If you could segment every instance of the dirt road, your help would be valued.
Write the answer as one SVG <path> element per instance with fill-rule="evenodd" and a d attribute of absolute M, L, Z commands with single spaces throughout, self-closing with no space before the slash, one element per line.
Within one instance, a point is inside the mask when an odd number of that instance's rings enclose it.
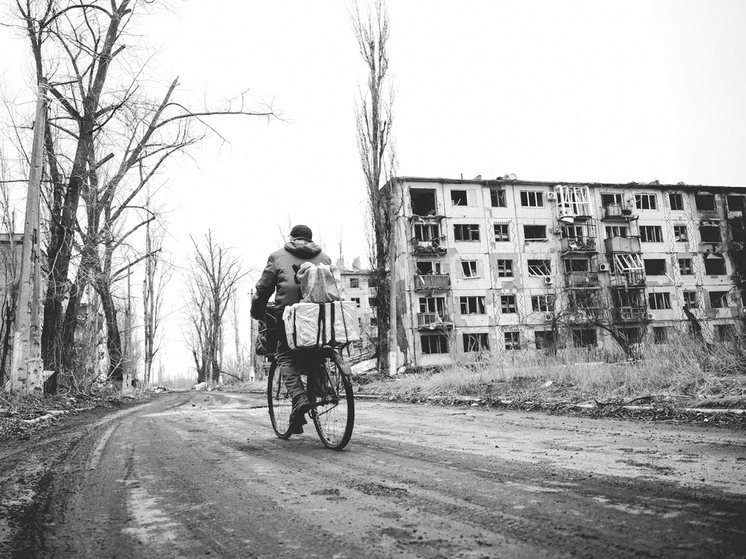
<path fill-rule="evenodd" d="M 528 557 L 746 557 L 746 432 L 705 426 L 599 420 L 467 408 L 399 405 L 372 401 L 358 401 L 356 429 L 350 446 L 343 452 L 325 450 L 312 430 L 286 441 L 274 438 L 263 399 L 257 395 L 193 392 L 166 394 L 145 405 L 97 418 L 78 418 L 50 428 L 44 437 L 0 448 L 0 480 L 5 501 L 0 514 L 0 556 L 100 558 L 107 557 L 416 557 L 431 558 Z"/>

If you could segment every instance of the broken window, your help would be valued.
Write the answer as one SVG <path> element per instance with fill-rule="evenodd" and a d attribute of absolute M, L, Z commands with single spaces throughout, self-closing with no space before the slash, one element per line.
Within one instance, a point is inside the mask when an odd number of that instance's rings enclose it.
<path fill-rule="evenodd" d="M 507 314 L 516 313 L 516 295 L 503 295 L 500 297 L 501 303 L 501 312 Z"/>
<path fill-rule="evenodd" d="M 467 195 L 467 190 L 451 190 L 450 193 L 452 205 L 457 206 L 468 206 Z"/>
<path fill-rule="evenodd" d="M 704 256 L 705 275 L 726 275 L 726 270 L 725 260 L 723 257 L 713 254 L 708 254 Z"/>
<path fill-rule="evenodd" d="M 441 262 L 423 261 L 416 261 L 416 273 L 420 275 L 424 275 L 441 274 Z"/>
<path fill-rule="evenodd" d="M 684 308 L 690 309 L 694 308 L 698 308 L 697 291 L 688 290 L 683 292 L 683 300 Z"/>
<path fill-rule="evenodd" d="M 722 238 L 718 221 L 708 221 L 701 224 L 699 228 L 701 242 L 708 243 L 720 243 Z"/>
<path fill-rule="evenodd" d="M 709 294 L 710 304 L 711 308 L 725 308 L 729 307 L 727 297 L 729 292 L 725 291 L 710 291 Z"/>
<path fill-rule="evenodd" d="M 590 272 L 590 259 L 565 259 L 565 273 L 578 272 Z"/>
<path fill-rule="evenodd" d="M 726 198 L 727 206 L 728 210 L 733 211 L 741 211 L 746 209 L 746 197 L 742 195 L 727 195 Z"/>
<path fill-rule="evenodd" d="M 359 288 L 360 286 L 360 282 L 359 278 L 350 278 L 349 280 L 349 284 L 350 288 Z"/>
<path fill-rule="evenodd" d="M 679 274 L 684 275 L 692 275 L 693 273 L 692 262 L 692 258 L 680 258 L 678 261 Z"/>
<path fill-rule="evenodd" d="M 510 331 L 508 332 L 504 332 L 505 350 L 520 350 L 520 333 L 517 331 Z"/>
<path fill-rule="evenodd" d="M 551 276 L 551 260 L 527 260 L 528 272 L 529 277 L 542 277 Z"/>
<path fill-rule="evenodd" d="M 553 312 L 555 299 L 553 295 L 540 295 L 531 297 L 532 305 L 532 310 L 535 312 Z"/>
<path fill-rule="evenodd" d="M 479 228 L 479 224 L 454 224 L 454 236 L 456 241 L 480 241 Z"/>
<path fill-rule="evenodd" d="M 601 193 L 601 202 L 604 209 L 610 205 L 617 205 L 621 206 L 623 201 L 622 193 Z"/>
<path fill-rule="evenodd" d="M 422 350 L 422 354 L 439 354 L 448 353 L 448 340 L 446 336 L 441 334 L 431 335 L 433 334 L 424 334 L 421 336 Z"/>
<path fill-rule="evenodd" d="M 487 333 L 463 333 L 463 342 L 464 352 L 470 352 L 489 351 L 489 337 Z"/>
<path fill-rule="evenodd" d="M 446 302 L 445 297 L 419 297 L 419 313 L 435 313 L 440 316 L 445 315 Z"/>
<path fill-rule="evenodd" d="M 643 210 L 657 210 L 657 198 L 655 194 L 636 194 L 635 197 L 636 208 Z"/>
<path fill-rule="evenodd" d="M 661 344 L 665 343 L 668 339 L 668 327 L 653 327 L 653 339 L 655 344 Z"/>
<path fill-rule="evenodd" d="M 648 297 L 648 304 L 650 309 L 656 310 L 660 310 L 671 309 L 670 298 L 670 294 L 666 292 L 660 293 L 650 293 Z"/>
<path fill-rule="evenodd" d="M 485 296 L 459 296 L 460 304 L 460 311 L 462 315 L 477 314 L 486 314 L 485 300 Z"/>
<path fill-rule="evenodd" d="M 535 346 L 537 350 L 542 349 L 546 349 L 551 348 L 555 346 L 557 342 L 557 338 L 556 333 L 550 330 L 551 331 L 535 331 L 534 334 Z"/>
<path fill-rule="evenodd" d="M 494 224 L 494 233 L 496 242 L 506 242 L 510 241 L 509 228 L 509 224 L 506 223 L 502 224 Z"/>
<path fill-rule="evenodd" d="M 660 226 L 640 226 L 640 240 L 643 242 L 663 242 L 662 227 Z"/>
<path fill-rule="evenodd" d="M 524 241 L 532 241 L 547 240 L 546 230 L 546 226 L 542 225 L 524 225 Z"/>
<path fill-rule="evenodd" d="M 507 207 L 506 198 L 506 193 L 504 189 L 491 188 L 490 193 L 491 207 Z"/>
<path fill-rule="evenodd" d="M 592 216 L 589 189 L 587 186 L 572 186 L 558 185 L 555 189 L 558 197 L 557 204 L 558 218 L 569 216 L 573 217 L 578 216 Z"/>
<path fill-rule="evenodd" d="M 597 334 L 595 329 L 572 329 L 573 345 L 577 347 L 591 348 L 596 346 L 597 342 Z"/>
<path fill-rule="evenodd" d="M 513 277 L 513 273 L 512 260 L 504 259 L 497 259 L 497 273 L 498 277 Z"/>
<path fill-rule="evenodd" d="M 410 191 L 410 197 L 412 209 L 412 214 L 422 216 L 436 215 L 436 191 L 433 189 L 422 189 L 412 188 Z"/>
<path fill-rule="evenodd" d="M 673 227 L 675 242 L 688 242 L 688 236 L 687 229 L 686 225 L 674 225 Z"/>
<path fill-rule="evenodd" d="M 680 211 L 684 210 L 683 194 L 679 193 L 669 193 L 669 203 L 671 211 Z"/>
<path fill-rule="evenodd" d="M 697 209 L 701 211 L 712 211 L 716 209 L 715 194 L 695 194 L 695 201 Z"/>
<path fill-rule="evenodd" d="M 414 233 L 415 239 L 422 242 L 436 240 L 440 238 L 440 227 L 438 223 L 420 223 L 414 222 Z"/>
<path fill-rule="evenodd" d="M 644 270 L 642 260 L 638 254 L 614 254 L 614 270 L 617 272 L 640 272 Z"/>
<path fill-rule="evenodd" d="M 624 226 L 605 226 L 606 238 L 621 237 L 628 237 L 628 227 Z"/>
<path fill-rule="evenodd" d="M 479 277 L 477 269 L 477 260 L 462 260 L 461 262 L 463 277 L 466 278 L 472 278 Z"/>
<path fill-rule="evenodd" d="M 644 267 L 646 275 L 666 275 L 666 268 L 665 259 L 644 259 Z"/>

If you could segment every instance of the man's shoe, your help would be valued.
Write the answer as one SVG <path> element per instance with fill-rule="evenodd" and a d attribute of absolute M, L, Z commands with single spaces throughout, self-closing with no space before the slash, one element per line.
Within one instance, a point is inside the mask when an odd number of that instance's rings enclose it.
<path fill-rule="evenodd" d="M 290 420 L 290 434 L 303 434 L 303 427 L 307 422 L 305 418 L 305 415 L 312 407 L 310 403 L 306 401 L 305 403 L 299 404 L 297 408 L 291 413 Z"/>

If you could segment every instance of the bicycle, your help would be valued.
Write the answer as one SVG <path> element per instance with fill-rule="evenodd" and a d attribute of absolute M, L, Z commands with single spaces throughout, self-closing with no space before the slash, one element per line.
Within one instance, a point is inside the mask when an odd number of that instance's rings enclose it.
<path fill-rule="evenodd" d="M 305 384 L 308 397 L 312 407 L 309 413 L 319 437 L 326 447 L 335 450 L 342 450 L 351 440 L 354 422 L 354 400 L 349 370 L 340 354 L 333 348 L 328 346 L 318 349 L 310 349 L 302 350 L 306 355 L 310 365 Z M 268 377 L 268 386 L 267 390 L 269 413 L 273 429 L 279 438 L 287 440 L 290 436 L 290 416 L 292 408 L 292 400 L 277 369 L 277 362 L 273 358 Z"/>

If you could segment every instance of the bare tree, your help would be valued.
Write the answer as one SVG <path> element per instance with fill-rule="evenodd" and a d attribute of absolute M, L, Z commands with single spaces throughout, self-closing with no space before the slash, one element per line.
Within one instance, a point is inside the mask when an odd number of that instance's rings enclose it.
<path fill-rule="evenodd" d="M 214 241 L 211 231 L 207 231 L 200 243 L 192 237 L 194 249 L 193 260 L 188 283 L 188 295 L 187 306 L 190 326 L 187 341 L 191 347 L 198 374 L 198 382 L 218 382 L 221 371 L 220 357 L 222 344 L 224 316 L 235 293 L 237 284 L 246 274 L 243 270 L 239 259 L 231 254 L 229 249 L 221 246 Z"/>
<path fill-rule="evenodd" d="M 165 288 L 171 277 L 172 264 L 164 256 L 162 251 L 163 237 L 163 230 L 153 232 L 150 222 L 146 225 L 145 266 L 145 273 L 143 283 L 143 312 L 144 334 L 144 366 L 143 382 L 146 387 L 151 383 L 153 361 L 160 348 L 160 327 L 163 319 L 162 310 Z"/>
<path fill-rule="evenodd" d="M 391 329 L 391 289 L 389 273 L 392 268 L 392 223 L 393 189 L 382 189 L 382 180 L 386 179 L 395 159 L 391 138 L 393 92 L 389 87 L 388 71 L 389 61 L 387 46 L 390 32 L 388 14 L 383 0 L 373 0 L 373 5 L 363 13 L 355 2 L 351 16 L 353 29 L 367 72 L 367 88 L 361 92 L 359 103 L 356 109 L 356 123 L 359 153 L 363 172 L 365 178 L 372 237 L 370 251 L 374 274 L 372 283 L 376 289 L 376 308 L 378 328 L 378 343 L 377 354 L 379 371 L 386 370 L 389 353 L 389 341 L 386 335 Z"/>
<path fill-rule="evenodd" d="M 0 152 L 0 314 L 0 392 L 5 384 L 9 367 L 12 342 L 11 333 L 13 329 L 17 304 L 17 295 L 21 245 L 19 236 L 15 232 L 14 214 L 11 208 L 9 185 L 6 179 L 7 175 L 5 161 L 2 153 Z"/>
<path fill-rule="evenodd" d="M 122 381 L 122 345 L 112 284 L 125 273 L 117 265 L 117 254 L 127 246 L 129 236 L 152 218 L 136 211 L 142 190 L 171 157 L 184 151 L 213 129 L 204 122 L 206 117 L 218 115 L 272 116 L 272 111 L 247 111 L 242 100 L 235 106 L 195 111 L 176 101 L 177 79 L 153 99 L 144 86 L 146 66 L 137 60 L 136 49 L 127 49 L 127 31 L 137 14 L 146 16 L 155 2 L 143 0 L 14 0 L 17 13 L 29 39 L 38 83 L 46 86 L 52 98 L 45 140 L 48 170 L 49 244 L 47 251 L 48 285 L 45 299 L 42 350 L 45 369 L 59 372 L 73 367 L 73 360 L 67 349 L 73 347 L 77 311 L 85 285 L 93 285 L 100 297 L 107 324 L 107 345 L 111 379 Z M 56 390 L 57 374 L 48 381 L 47 390 Z M 81 200 L 86 208 L 83 220 L 79 214 Z"/>

